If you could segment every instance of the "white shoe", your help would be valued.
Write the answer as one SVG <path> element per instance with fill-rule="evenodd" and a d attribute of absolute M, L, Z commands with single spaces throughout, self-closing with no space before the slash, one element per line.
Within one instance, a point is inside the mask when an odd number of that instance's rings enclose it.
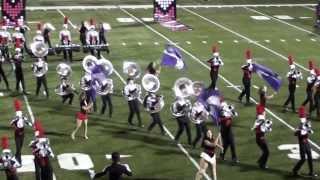
<path fill-rule="evenodd" d="M 91 179 L 93 179 L 95 175 L 95 174 L 94 170 L 90 169 L 88 171 L 90 178 Z"/>

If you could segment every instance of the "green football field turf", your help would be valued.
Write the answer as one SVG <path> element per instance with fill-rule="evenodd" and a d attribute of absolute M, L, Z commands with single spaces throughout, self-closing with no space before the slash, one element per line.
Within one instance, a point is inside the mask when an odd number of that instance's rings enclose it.
<path fill-rule="evenodd" d="M 200 61 L 204 63 L 211 55 L 211 45 L 217 43 L 225 64 L 220 71 L 221 76 L 218 81 L 218 87 L 228 102 L 234 104 L 239 115 L 234 122 L 234 130 L 238 156 L 241 164 L 231 167 L 229 152 L 225 162 L 218 161 L 218 179 L 226 180 L 239 179 L 247 180 L 266 179 L 291 179 L 290 173 L 296 161 L 288 158 L 289 151 L 280 151 L 277 146 L 285 144 L 297 144 L 297 140 L 292 131 L 286 124 L 295 128 L 299 122 L 297 115 L 290 112 L 282 113 L 282 106 L 287 96 L 287 81 L 285 77 L 288 70 L 286 55 L 292 54 L 298 64 L 307 68 L 309 59 L 314 59 L 315 64 L 320 65 L 319 47 L 320 35 L 313 29 L 314 19 L 314 12 L 306 7 L 262 7 L 249 9 L 238 7 L 232 8 L 200 8 L 178 9 L 179 20 L 192 27 L 193 31 L 177 32 L 172 32 L 155 23 L 141 23 L 141 18 L 152 17 L 152 9 L 76 10 L 61 10 L 75 26 L 92 17 L 99 22 L 107 22 L 112 26 L 112 30 L 107 35 L 112 53 L 102 55 L 112 62 L 116 71 L 126 80 L 126 76 L 122 72 L 122 61 L 127 60 L 136 61 L 144 69 L 150 61 L 159 61 L 165 44 L 175 42 L 181 49 L 187 68 L 184 72 L 162 67 L 160 78 L 161 84 L 160 92 L 165 98 L 166 105 L 160 115 L 169 131 L 174 135 L 177 128 L 176 122 L 172 117 L 169 108 L 174 98 L 172 88 L 176 79 L 180 77 L 187 77 L 195 81 L 199 80 L 203 81 L 208 85 L 210 81 L 208 69 Z M 85 140 L 80 136 L 83 131 L 79 131 L 77 139 L 73 142 L 69 136 L 75 126 L 75 114 L 79 108 L 77 97 L 72 106 L 62 105 L 60 97 L 54 94 L 54 89 L 58 83 L 58 76 L 55 71 L 56 65 L 61 62 L 62 56 L 49 56 L 48 84 L 50 91 L 50 97 L 47 101 L 43 96 L 39 98 L 34 97 L 35 81 L 31 71 L 32 60 L 28 57 L 24 67 L 27 89 L 32 93 L 28 98 L 34 116 L 41 119 L 51 142 L 53 150 L 56 155 L 64 153 L 84 153 L 89 155 L 93 161 L 95 170 L 100 171 L 105 165 L 111 163 L 104 156 L 114 151 L 133 156 L 122 161 L 131 165 L 134 176 L 127 179 L 148 180 L 186 180 L 193 179 L 197 169 L 172 139 L 167 135 L 162 137 L 157 128 L 149 134 L 145 128 L 132 129 L 127 126 L 127 119 L 128 109 L 127 104 L 121 93 L 124 84 L 115 73 L 111 76 L 115 84 L 113 97 L 114 115 L 111 120 L 106 115 L 102 116 L 95 112 L 89 116 L 89 140 Z M 273 119 L 273 130 L 267 137 L 270 149 L 269 170 L 260 170 L 256 164 L 260 151 L 255 143 L 254 133 L 250 130 L 255 120 L 255 106 L 246 107 L 237 101 L 238 90 L 230 85 L 240 86 L 242 76 L 241 65 L 245 63 L 244 53 L 247 48 L 251 48 L 255 61 L 273 69 L 283 77 L 284 85 L 274 99 L 268 101 L 268 107 L 273 115 L 268 112 L 267 117 Z M 5 92 L 7 96 L 1 97 L 0 105 L 1 123 L 0 134 L 8 134 L 11 138 L 11 146 L 14 150 L 13 130 L 9 127 L 9 123 L 14 114 L 13 105 L 13 97 L 23 100 L 21 95 L 15 92 Z M 52 33 L 53 45 L 58 43 L 58 34 L 63 22 L 63 18 L 59 12 L 54 10 L 45 11 L 27 11 L 27 22 L 50 22 L 58 29 Z M 58 180 L 77 180 L 88 179 L 87 171 L 68 171 L 60 168 L 57 159 L 52 159 L 54 172 Z M 79 81 L 83 73 L 81 61 L 85 54 L 76 53 L 74 59 L 78 60 L 72 64 L 72 81 L 79 90 Z M 317 145 L 312 149 L 320 155 L 319 138 L 320 119 L 314 115 L 312 121 L 315 132 L 310 139 Z M 298 107 L 305 97 L 305 82 L 308 72 L 300 68 L 305 80 L 298 82 L 299 86 L 296 93 L 296 106 Z M 273 19 L 264 21 L 254 20 L 249 16 L 262 16 L 253 10 L 263 13 L 264 16 L 287 15 L 295 19 L 277 21 Z M 186 138 L 183 134 L 181 142 L 190 155 L 198 163 L 201 148 L 193 149 L 186 145 Z M 32 130 L 28 129 L 22 154 L 32 154 L 27 145 L 33 137 Z M 132 23 L 119 23 L 116 18 L 132 18 L 140 21 Z M 34 179 L 32 172 L 19 174 L 22 180 L 30 180 Z M 265 84 L 256 74 L 251 84 L 258 86 Z M 28 32 L 27 39 L 31 39 L 34 35 L 36 24 L 30 24 L 32 31 Z M 150 121 L 149 115 L 143 111 L 143 123 L 146 127 Z M 74 42 L 79 43 L 77 30 L 72 29 Z M 13 90 L 15 82 L 13 72 L 10 76 L 10 85 Z M 314 160 L 315 172 L 319 173 L 319 160 Z M 257 99 L 257 90 L 252 87 L 252 96 Z M 302 173 L 308 173 L 307 164 L 301 169 Z M 214 135 L 218 134 L 217 130 L 209 123 L 210 128 L 214 129 Z M 24 113 L 28 112 L 24 102 Z M 195 135 L 195 129 L 192 125 L 193 135 Z M 100 106 L 100 101 L 98 97 L 98 110 Z M 32 5 L 37 1 L 31 1 Z M 269 87 L 269 93 L 273 92 Z M 5 85 L 1 84 L 2 90 Z"/>

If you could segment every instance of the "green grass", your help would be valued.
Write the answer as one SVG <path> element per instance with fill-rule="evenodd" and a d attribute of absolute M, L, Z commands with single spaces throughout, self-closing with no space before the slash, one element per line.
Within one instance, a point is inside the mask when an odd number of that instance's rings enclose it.
<path fill-rule="evenodd" d="M 90 115 L 89 126 L 89 140 L 84 140 L 79 136 L 75 142 L 71 141 L 70 134 L 75 125 L 75 114 L 79 108 L 77 97 L 72 106 L 62 105 L 60 97 L 54 94 L 54 89 L 58 82 L 58 77 L 54 69 L 63 57 L 53 56 L 49 58 L 48 80 L 50 91 L 50 99 L 37 98 L 33 95 L 35 88 L 35 82 L 30 67 L 32 60 L 28 58 L 24 66 L 27 89 L 33 93 L 28 97 L 33 111 L 36 117 L 42 120 L 53 147 L 55 154 L 69 153 L 76 152 L 89 154 L 93 161 L 97 172 L 111 161 L 105 160 L 104 155 L 116 151 L 134 156 L 123 160 L 131 165 L 134 175 L 131 179 L 187 180 L 195 178 L 196 169 L 193 165 L 168 136 L 161 136 L 158 129 L 148 135 L 146 128 L 134 130 L 128 128 L 127 121 L 128 108 L 125 100 L 121 95 L 123 84 L 116 75 L 112 75 L 115 87 L 115 92 L 113 97 L 114 111 L 114 117 L 110 119 L 97 113 Z M 295 162 L 287 157 L 287 151 L 278 151 L 277 146 L 284 144 L 293 144 L 298 143 L 292 131 L 275 119 L 272 133 L 268 135 L 268 139 L 271 153 L 269 161 L 270 170 L 262 171 L 257 167 L 256 162 L 260 153 L 255 143 L 255 138 L 251 128 L 255 118 L 255 106 L 245 107 L 237 101 L 238 92 L 231 88 L 220 78 L 217 85 L 228 101 L 234 104 L 240 115 L 234 122 L 234 130 L 239 158 L 241 162 L 238 166 L 232 166 L 227 162 L 218 162 L 218 177 L 225 180 L 238 179 L 288 179 Z M 152 28 L 161 33 L 204 62 L 210 57 L 211 44 L 223 41 L 219 46 L 225 65 L 221 70 L 221 74 L 235 85 L 241 85 L 242 74 L 240 68 L 244 62 L 244 51 L 248 48 L 252 49 L 254 58 L 257 62 L 265 65 L 273 69 L 284 77 L 288 69 L 287 62 L 279 57 L 240 38 L 181 9 L 179 13 L 179 19 L 184 23 L 193 27 L 194 31 L 178 32 L 171 32 L 157 24 L 149 24 Z M 191 9 L 194 11 L 256 41 L 284 55 L 291 53 L 296 57 L 297 62 L 307 67 L 307 60 L 314 57 L 316 64 L 320 63 L 318 50 L 320 37 L 312 36 L 288 26 L 275 21 L 256 21 L 250 18 L 254 13 L 242 8 L 213 9 Z M 127 60 L 135 60 L 144 69 L 149 62 L 160 60 L 166 40 L 138 23 L 125 24 L 117 22 L 116 18 L 129 16 L 120 10 L 80 10 L 76 11 L 63 11 L 75 25 L 79 25 L 82 20 L 93 17 L 98 21 L 111 23 L 112 30 L 108 35 L 111 46 L 111 54 L 102 54 L 112 62 L 116 70 L 124 77 L 122 70 L 122 61 Z M 185 71 L 163 68 L 160 76 L 161 86 L 159 93 L 164 94 L 166 105 L 160 116 L 169 130 L 174 134 L 177 128 L 176 122 L 172 119 L 169 107 L 174 97 L 171 89 L 176 79 L 184 76 L 194 80 L 201 80 L 209 84 L 209 71 L 185 53 L 183 55 L 188 67 Z M 14 113 L 12 107 L 13 97 L 23 98 L 14 92 L 7 97 L 1 97 L 0 102 L 1 125 L 0 134 L 10 134 L 12 147 L 14 149 L 13 132 L 9 127 L 9 122 Z M 281 112 L 281 107 L 287 95 L 287 82 L 284 78 L 284 85 L 274 99 L 268 101 L 268 107 L 277 115 L 293 126 L 297 125 L 299 120 L 296 114 Z M 56 11 L 33 11 L 28 13 L 28 21 L 35 21 L 50 22 L 59 30 L 62 24 L 62 16 Z M 255 9 L 270 15 L 286 14 L 294 17 L 307 16 L 313 16 L 313 12 L 303 8 L 290 8 L 259 8 Z M 60 169 L 57 160 L 52 160 L 57 179 L 61 180 L 88 179 L 87 173 L 82 171 L 68 171 Z M 72 65 L 73 70 L 72 79 L 79 90 L 79 81 L 83 73 L 81 62 L 76 60 Z M 313 19 L 291 20 L 289 22 L 312 31 Z M 305 80 L 299 82 L 300 88 L 297 89 L 296 100 L 297 107 L 303 101 L 305 94 Z M 146 10 L 127 10 L 138 18 L 151 17 L 152 9 Z M 313 124 L 315 132 L 310 138 L 320 145 L 318 131 L 320 127 L 319 120 L 314 117 Z M 32 131 L 28 129 L 23 154 L 32 154 L 27 145 L 33 135 Z M 198 161 L 201 148 L 193 149 L 187 146 L 189 153 Z M 29 180 L 34 179 L 32 173 L 20 174 L 22 180 Z M 143 124 L 148 125 L 150 121 L 149 115 L 143 112 Z M 264 83 L 256 75 L 253 80 L 253 84 L 260 85 Z M 58 30 L 52 33 L 53 44 L 57 43 Z M 81 60 L 85 55 L 77 52 L 75 59 Z M 78 34 L 73 29 L 73 39 L 78 43 Z M 314 163 L 315 171 L 319 173 L 319 160 Z M 14 81 L 13 73 L 10 77 L 10 82 L 12 89 Z M 252 89 L 252 96 L 257 98 L 256 90 Z M 28 35 L 29 40 L 34 35 L 32 30 Z M 186 144 L 186 138 L 182 136 L 182 143 Z M 303 167 L 302 171 L 307 173 L 307 168 Z M 309 38 L 314 38 L 318 42 L 313 42 Z M 38 1 L 29 1 L 30 5 Z M 30 25 L 34 31 L 36 25 Z M 122 46 L 122 42 L 126 42 L 127 46 Z M 302 42 L 295 42 L 296 37 Z M 279 39 L 286 39 L 285 44 Z M 160 42 L 157 47 L 153 42 Z M 42 1 L 43 5 L 50 1 Z M 142 42 L 142 46 L 138 46 L 138 42 Z M 24 112 L 28 112 L 24 104 Z M 266 38 L 271 43 L 265 43 Z M 236 39 L 240 43 L 233 43 Z M 67 4 L 72 1 L 63 1 Z M 207 41 L 208 45 L 201 42 Z M 97 106 L 100 107 L 100 99 Z M 306 78 L 307 73 L 303 72 Z M 185 42 L 190 41 L 190 45 Z"/>

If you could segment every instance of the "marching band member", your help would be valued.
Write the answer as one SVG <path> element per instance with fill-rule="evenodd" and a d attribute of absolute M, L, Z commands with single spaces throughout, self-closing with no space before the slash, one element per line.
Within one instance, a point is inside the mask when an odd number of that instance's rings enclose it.
<path fill-rule="evenodd" d="M 290 70 L 287 74 L 287 76 L 289 83 L 288 87 L 289 93 L 289 95 L 283 106 L 284 108 L 283 112 L 286 112 L 288 109 L 288 104 L 291 103 L 291 108 L 293 112 L 296 112 L 295 105 L 295 96 L 296 84 L 298 79 L 302 79 L 302 74 L 296 68 L 293 62 L 293 57 L 290 55 L 288 58 L 288 59 Z"/>
<path fill-rule="evenodd" d="M 50 157 L 53 158 L 55 157 L 53 152 L 50 146 L 49 139 L 45 137 L 45 135 L 43 127 L 40 121 L 36 120 L 34 125 L 35 135 L 35 139 L 30 142 L 29 147 L 31 147 L 34 158 L 35 174 L 36 180 L 53 180 L 53 171 L 50 160 Z"/>
<path fill-rule="evenodd" d="M 16 152 L 15 157 L 17 161 L 21 164 L 21 150 L 23 145 L 25 134 L 24 129 L 25 125 L 32 127 L 32 123 L 29 121 L 27 117 L 23 115 L 22 110 L 22 103 L 20 100 L 16 99 L 14 101 L 14 105 L 16 113 L 15 117 L 14 117 L 10 123 L 10 124 L 15 130 L 15 136 Z"/>
<path fill-rule="evenodd" d="M 8 47 L 10 42 L 12 42 L 12 40 L 10 32 L 8 32 L 7 27 L 7 25 L 5 21 L 4 21 L 2 25 L 2 29 L 0 33 L 1 41 L 1 46 L 5 47 L 4 48 L 2 54 L 4 56 L 5 60 L 8 60 L 10 58 L 10 54 L 9 49 Z"/>
<path fill-rule="evenodd" d="M 226 152 L 229 146 L 231 147 L 231 151 L 232 159 L 233 163 L 239 163 L 236 153 L 235 146 L 234 137 L 232 129 L 232 124 L 234 117 L 238 116 L 237 112 L 235 112 L 234 108 L 232 105 L 228 105 L 224 100 L 221 104 L 221 109 L 220 118 L 221 126 L 220 130 L 222 139 L 223 147 L 224 151 L 220 154 L 221 159 L 224 160 Z"/>
<path fill-rule="evenodd" d="M 265 135 L 266 133 L 271 132 L 272 128 L 271 129 L 272 123 L 272 121 L 265 118 L 265 112 L 258 112 L 259 114 L 256 119 L 254 126 L 254 127 L 251 129 L 255 131 L 256 138 L 256 142 L 262 152 L 262 154 L 258 160 L 259 167 L 262 169 L 266 169 L 268 168 L 267 163 L 269 155 L 269 150 L 267 142 Z M 257 109 L 259 109 L 258 107 L 263 107 L 260 103 L 257 107 Z M 264 110 L 264 107 L 263 109 L 261 108 L 260 110 Z"/>
<path fill-rule="evenodd" d="M 244 95 L 246 96 L 246 104 L 248 105 L 250 104 L 250 100 L 251 82 L 252 74 L 253 70 L 252 61 L 252 55 L 250 50 L 248 49 L 246 52 L 246 60 L 247 64 L 242 66 L 241 65 L 242 72 L 243 70 L 243 75 L 242 82 L 244 86 L 244 88 L 238 98 L 240 102 L 241 102 Z"/>
<path fill-rule="evenodd" d="M 106 82 L 102 82 L 101 92 L 102 91 L 106 91 L 106 93 L 102 94 L 101 97 L 102 103 L 101 114 L 102 116 L 105 112 L 105 111 L 108 104 L 109 110 L 109 118 L 113 117 L 112 116 L 113 110 L 113 106 L 111 97 L 113 92 L 113 82 L 111 78 L 110 81 L 111 82 L 104 81 Z M 110 90 L 107 90 L 108 89 Z"/>
<path fill-rule="evenodd" d="M 71 45 L 71 34 L 69 30 L 68 29 L 68 17 L 64 17 L 64 21 L 63 30 L 61 30 L 59 34 L 59 38 L 61 43 L 61 45 Z M 69 61 L 72 62 L 72 50 L 68 50 L 64 49 L 63 52 L 64 60 L 67 61 L 67 53 L 69 57 Z"/>
<path fill-rule="evenodd" d="M 317 80 L 316 74 L 316 70 L 313 65 L 313 62 L 311 61 L 309 61 L 309 67 L 310 73 L 309 77 L 307 77 L 306 95 L 307 94 L 305 101 L 302 104 L 301 106 L 305 106 L 308 102 L 309 104 L 309 115 L 311 118 L 311 113 L 314 108 L 313 93 L 313 89 L 314 85 Z"/>
<path fill-rule="evenodd" d="M 9 148 L 9 140 L 7 136 L 3 136 L 1 139 L 2 153 L 0 159 L 0 170 L 4 170 L 6 175 L 6 179 L 9 180 L 19 180 L 17 173 L 17 168 L 22 166 L 19 163 L 12 154 L 11 150 Z"/>
<path fill-rule="evenodd" d="M 16 79 L 16 91 L 19 91 L 20 87 L 20 83 L 21 85 L 23 94 L 27 95 L 30 93 L 27 93 L 24 80 L 24 75 L 23 71 L 22 64 L 24 61 L 24 57 L 21 51 L 22 49 L 22 45 L 18 39 L 16 42 L 15 53 L 12 58 L 12 62 L 14 66 L 15 75 Z"/>
<path fill-rule="evenodd" d="M 2 78 L 5 83 L 7 90 L 10 90 L 9 84 L 7 78 L 3 69 L 2 65 L 5 59 L 3 58 L 5 57 L 1 57 L 0 62 L 0 83 L 2 80 Z"/>
<path fill-rule="evenodd" d="M 32 66 L 33 71 L 35 76 L 36 76 L 37 83 L 36 92 L 36 96 L 38 96 L 42 84 L 44 86 L 46 97 L 49 98 L 49 93 L 47 85 L 46 73 L 48 70 L 48 64 L 41 58 L 37 58 L 37 62 L 34 62 Z"/>
<path fill-rule="evenodd" d="M 266 101 L 273 98 L 275 94 L 269 95 L 267 95 L 267 86 L 261 86 L 259 89 L 259 93 L 258 91 L 260 101 L 258 102 L 264 106 L 266 106 Z"/>
<path fill-rule="evenodd" d="M 191 104 L 190 100 L 180 97 L 176 97 L 176 100 L 172 103 L 171 108 L 173 115 L 176 119 L 178 124 L 178 130 L 175 137 L 175 141 L 179 141 L 179 139 L 184 130 L 186 130 L 188 142 L 189 145 L 191 145 L 192 141 L 191 137 L 191 133 L 189 121 L 189 114 L 191 110 Z"/>
<path fill-rule="evenodd" d="M 99 34 L 96 30 L 95 24 L 93 19 L 90 19 L 90 28 L 86 35 L 86 44 L 89 45 L 98 45 L 99 43 Z M 97 58 L 100 59 L 100 50 L 91 49 L 91 55 L 94 55 L 95 56 L 97 52 Z"/>
<path fill-rule="evenodd" d="M 161 75 L 160 74 L 161 68 L 157 62 L 150 62 L 147 67 L 146 69 L 147 73 L 157 76 Z"/>
<path fill-rule="evenodd" d="M 47 43 L 49 48 L 52 48 L 52 46 L 50 38 L 51 29 L 49 27 L 45 26 L 43 29 L 43 30 L 42 34 L 44 38 L 44 42 Z"/>
<path fill-rule="evenodd" d="M 141 127 L 143 126 L 142 123 L 140 113 L 139 104 L 139 100 L 141 93 L 141 89 L 140 85 L 136 84 L 133 79 L 129 78 L 127 79 L 127 83 L 124 88 L 123 93 L 127 100 L 128 101 L 129 111 L 128 121 L 129 125 L 134 125 L 132 121 L 133 119 L 134 114 L 138 115 L 137 116 L 139 126 Z"/>
<path fill-rule="evenodd" d="M 61 79 L 61 83 L 59 88 L 61 88 L 62 92 L 66 93 L 63 95 L 62 96 L 62 101 L 63 105 L 69 98 L 68 104 L 71 105 L 73 101 L 74 95 L 74 89 L 72 85 L 68 80 L 67 77 L 62 77 Z"/>
<path fill-rule="evenodd" d="M 215 89 L 217 80 L 218 78 L 219 70 L 220 66 L 223 66 L 224 64 L 219 54 L 218 50 L 216 46 L 215 47 L 214 45 L 212 49 L 213 57 L 206 62 L 210 63 L 211 71 L 210 70 L 211 83 L 210 88 Z"/>
<path fill-rule="evenodd" d="M 194 124 L 195 124 L 196 128 L 196 136 L 192 144 L 193 148 L 195 148 L 199 140 L 201 139 L 205 132 L 207 128 L 206 127 L 205 121 L 208 117 L 209 113 L 205 108 L 204 105 L 199 102 L 195 102 L 193 106 L 192 105 L 191 116 L 192 117 L 191 119 Z"/>
<path fill-rule="evenodd" d="M 152 132 L 151 131 L 157 124 L 160 128 L 162 136 L 163 135 L 165 135 L 165 131 L 164 130 L 162 121 L 160 115 L 161 106 L 160 103 L 162 96 L 156 94 L 152 92 L 148 92 L 148 93 L 144 99 L 143 103 L 145 108 L 149 112 L 152 119 L 152 123 L 148 126 L 148 132 Z"/>
<path fill-rule="evenodd" d="M 122 175 L 124 174 L 128 176 L 132 176 L 132 173 L 130 168 L 129 165 L 125 164 L 120 164 L 120 154 L 117 152 L 113 152 L 111 156 L 112 156 L 112 163 L 111 165 L 104 168 L 102 172 L 94 174 L 89 171 L 91 176 L 91 179 L 95 179 L 107 175 L 105 174 L 109 174 L 108 179 L 111 180 L 121 180 Z"/>
<path fill-rule="evenodd" d="M 317 116 L 318 118 L 320 115 L 320 70 L 316 68 L 315 70 L 316 72 L 316 81 L 314 85 L 315 93 L 313 99 L 314 97 L 313 101 L 314 99 L 314 105 L 309 115 L 311 118 L 311 114 L 313 110 L 316 110 Z"/>
<path fill-rule="evenodd" d="M 91 111 L 93 105 L 87 97 L 85 93 L 83 91 L 80 95 L 80 110 L 81 111 L 77 112 L 76 117 L 77 120 L 76 129 L 72 132 L 71 137 L 74 140 L 77 132 L 82 125 L 83 121 L 85 126 L 84 137 L 86 139 L 88 139 L 87 132 L 88 113 L 89 112 Z"/>
<path fill-rule="evenodd" d="M 86 45 L 86 34 L 88 30 L 87 29 L 83 20 L 81 23 L 81 26 L 79 30 L 80 36 L 80 41 L 82 45 L 82 46 Z"/>
<path fill-rule="evenodd" d="M 221 149 L 223 152 L 223 147 L 219 143 L 220 134 L 217 138 L 214 138 L 213 134 L 212 134 L 211 130 L 207 129 L 205 133 L 205 136 L 202 143 L 203 151 L 201 154 L 201 158 L 199 164 L 200 167 L 199 170 L 196 175 L 195 180 L 201 180 L 206 171 L 210 164 L 212 167 L 213 180 L 217 180 L 216 163 L 216 156 L 215 152 L 217 148 Z"/>
<path fill-rule="evenodd" d="M 106 45 L 108 44 L 105 36 L 106 31 L 103 25 L 103 23 L 100 23 L 99 28 L 99 44 L 102 45 Z M 109 55 L 110 52 L 109 47 L 107 46 L 106 50 Z"/>
<path fill-rule="evenodd" d="M 313 134 L 313 132 L 311 128 L 311 124 L 308 120 L 307 122 L 304 106 L 301 106 L 299 109 L 299 117 L 301 122 L 300 123 L 298 127 L 295 131 L 294 135 L 298 137 L 300 154 L 300 159 L 294 167 L 293 170 L 292 169 L 294 175 L 298 175 L 298 172 L 304 163 L 306 159 L 306 155 L 307 157 L 307 158 L 309 169 L 309 173 L 308 175 L 313 177 L 317 177 L 318 175 L 314 173 L 313 168 L 312 155 L 311 151 L 311 147 L 309 143 L 309 134 Z"/>
<path fill-rule="evenodd" d="M 16 44 L 14 45 L 19 44 L 23 45 L 25 42 L 25 38 L 23 33 L 21 33 L 20 29 L 22 28 L 17 24 L 15 28 L 15 31 L 12 35 L 13 43 Z M 21 47 L 21 53 L 23 53 L 23 47 Z"/>
<path fill-rule="evenodd" d="M 33 41 L 36 42 L 40 42 L 45 43 L 44 36 L 42 34 L 42 24 L 40 23 L 38 23 L 37 26 L 36 36 L 34 36 Z"/>

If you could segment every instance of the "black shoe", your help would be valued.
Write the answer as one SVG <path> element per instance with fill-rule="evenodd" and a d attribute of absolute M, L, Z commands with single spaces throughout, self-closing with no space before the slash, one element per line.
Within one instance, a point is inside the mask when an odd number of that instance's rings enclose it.
<path fill-rule="evenodd" d="M 318 177 L 318 174 L 314 173 L 309 173 L 308 176 L 314 177 Z"/>
<path fill-rule="evenodd" d="M 298 172 L 296 171 L 292 171 L 292 175 L 294 176 L 298 176 Z"/>

